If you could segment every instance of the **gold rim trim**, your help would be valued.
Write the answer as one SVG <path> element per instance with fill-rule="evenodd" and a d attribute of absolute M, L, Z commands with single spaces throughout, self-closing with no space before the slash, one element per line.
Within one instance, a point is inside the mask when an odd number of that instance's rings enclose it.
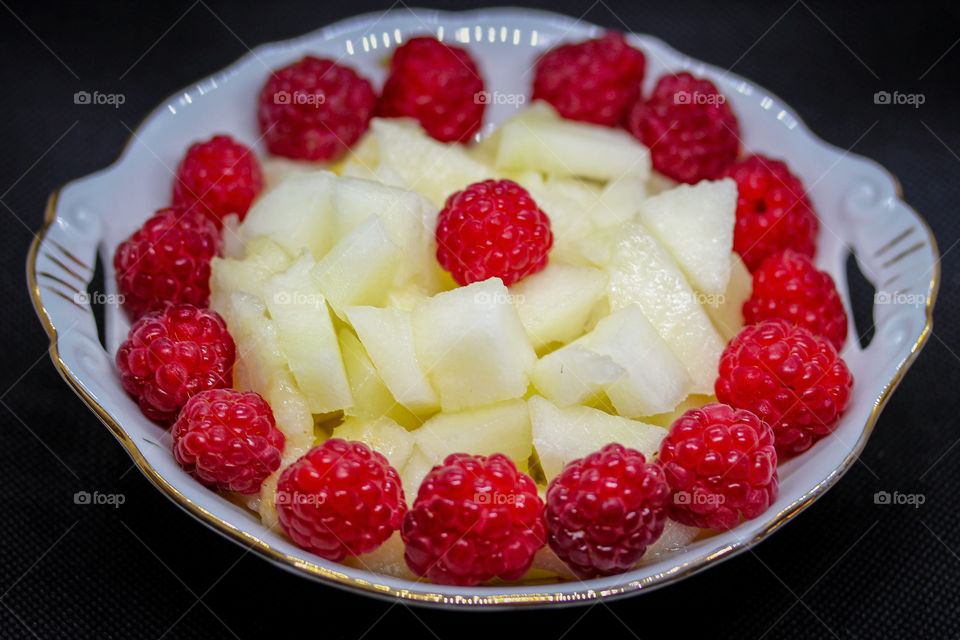
<path fill-rule="evenodd" d="M 73 390 L 111 431 L 149 481 L 176 503 L 199 520 L 233 540 L 256 551 L 269 560 L 288 569 L 344 587 L 384 598 L 399 598 L 426 605 L 480 607 L 518 607 L 557 603 L 564 604 L 583 604 L 598 600 L 615 598 L 667 585 L 705 569 L 715 561 L 728 559 L 763 540 L 797 515 L 835 484 L 858 458 L 874 428 L 882 410 L 932 332 L 933 320 L 932 311 L 939 288 L 941 275 L 938 246 L 932 230 L 922 217 L 916 216 L 927 235 L 935 260 L 927 297 L 925 326 L 919 337 L 875 402 L 861 435 L 853 449 L 841 464 L 809 492 L 774 516 L 760 532 L 751 539 L 726 546 L 706 556 L 645 578 L 602 590 L 586 588 L 570 593 L 500 593 L 471 597 L 457 596 L 395 588 L 346 575 L 280 552 L 268 543 L 226 522 L 188 499 L 149 464 L 131 438 L 114 418 L 84 390 L 59 355 L 57 332 L 43 304 L 37 277 L 37 260 L 39 248 L 56 216 L 59 188 L 48 198 L 43 225 L 31 243 L 27 259 L 27 276 L 32 302 L 50 340 L 50 356 L 59 373 Z M 898 179 L 890 173 L 898 199 L 902 199 L 902 189 Z"/>

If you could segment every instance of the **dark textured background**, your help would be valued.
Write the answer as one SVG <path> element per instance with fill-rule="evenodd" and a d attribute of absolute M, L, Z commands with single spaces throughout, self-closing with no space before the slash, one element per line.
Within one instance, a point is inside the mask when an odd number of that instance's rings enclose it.
<path fill-rule="evenodd" d="M 833 490 L 790 525 L 756 549 L 679 585 L 609 605 L 536 613 L 481 615 L 436 612 L 383 603 L 319 586 L 277 570 L 197 523 L 151 488 L 105 429 L 58 378 L 46 355 L 46 340 L 26 295 L 22 266 L 33 231 L 39 228 L 46 195 L 58 184 L 106 166 L 117 156 L 134 125 L 168 94 L 234 61 L 254 45 L 301 34 L 354 13 L 386 8 L 362 1 L 257 4 L 209 0 L 146 3 L 0 2 L 0 220 L 0 258 L 5 342 L 0 380 L 0 549 L 0 638 L 256 638 L 300 634 L 329 639 L 386 636 L 520 635 L 555 640 L 567 633 L 625 637 L 960 638 L 960 520 L 957 376 L 960 335 L 953 314 L 957 310 L 960 179 L 957 81 L 960 76 L 960 10 L 955 3 L 709 2 L 535 3 L 604 25 L 655 34 L 680 50 L 753 79 L 782 97 L 827 141 L 880 161 L 901 178 L 906 198 L 930 221 L 945 257 L 934 336 L 884 413 L 862 458 Z M 127 102 L 119 109 L 73 104 L 73 93 L 80 90 L 124 93 Z M 872 95 L 879 89 L 926 95 L 922 107 L 874 105 Z M 72 494 L 79 490 L 122 493 L 123 507 L 75 505 Z M 923 494 L 921 508 L 873 504 L 878 490 Z"/>

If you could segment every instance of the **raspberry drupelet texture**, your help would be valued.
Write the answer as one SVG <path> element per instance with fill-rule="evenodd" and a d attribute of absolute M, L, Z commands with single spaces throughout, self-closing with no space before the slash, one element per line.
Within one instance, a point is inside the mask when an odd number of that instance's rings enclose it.
<path fill-rule="evenodd" d="M 581 579 L 618 574 L 630 570 L 662 533 L 666 520 L 671 493 L 660 466 L 647 462 L 642 454 L 612 442 L 599 451 L 569 463 L 551 482 L 547 490 L 545 515 L 549 546 L 569 567 Z"/>
<path fill-rule="evenodd" d="M 488 457 L 453 453 L 441 465 L 433 468 L 424 479 L 412 508 L 404 518 L 401 533 L 405 546 L 405 561 L 413 572 L 438 584 L 473 585 L 499 577 L 505 580 L 518 580 L 530 569 L 535 553 L 545 544 L 545 527 L 543 517 L 543 503 L 531 478 L 518 470 L 512 461 L 499 453 Z"/>
<path fill-rule="evenodd" d="M 620 32 L 608 32 L 602 37 L 573 44 L 565 44 L 552 49 L 539 58 L 536 65 L 532 98 L 547 101 L 565 118 L 609 126 L 619 126 L 623 121 L 627 110 L 639 94 L 645 71 L 645 58 L 642 52 L 630 46 Z"/>
<path fill-rule="evenodd" d="M 755 154 L 726 167 L 719 177 L 732 177 L 738 184 L 738 199 L 734 237 L 734 250 L 740 255 L 748 269 L 753 271 L 769 256 L 788 248 L 811 257 L 815 255 L 818 220 L 801 181 L 792 174 L 785 163 Z"/>
<path fill-rule="evenodd" d="M 268 150 L 273 154 L 299 160 L 316 161 L 335 160 L 345 153 L 367 130 L 376 102 L 376 96 L 370 82 L 351 69 L 330 60 L 307 56 L 301 60 L 272 73 L 259 94 L 258 121 Z"/>
<path fill-rule="evenodd" d="M 364 443 L 334 438 L 314 447 L 282 472 L 278 483 L 276 505 L 279 521 L 284 530 L 297 545 L 321 557 L 336 561 L 374 551 L 398 529 L 407 507 L 398 473 L 380 453 L 373 451 Z"/>
<path fill-rule="evenodd" d="M 768 319 L 781 318 L 808 329 L 815 334 L 827 338 L 839 352 L 847 338 L 848 320 L 842 301 L 832 278 L 828 273 L 818 270 L 807 256 L 790 250 L 786 250 L 767 258 L 753 274 L 752 294 L 743 307 L 743 313 L 746 324 L 752 324 Z"/>
<path fill-rule="evenodd" d="M 841 415 L 849 404 L 854 380 L 847 366 L 828 339 L 817 336 L 805 328 L 795 326 L 787 320 L 775 319 L 748 326 L 732 339 L 721 356 L 719 376 L 715 384 L 716 398 L 734 407 L 749 410 L 772 427 L 778 455 L 781 459 L 807 450 L 819 439 L 833 432 Z"/>
<path fill-rule="evenodd" d="M 653 168 L 678 182 L 691 183 L 713 178 L 736 159 L 739 148 L 740 129 L 737 119 L 722 93 L 708 80 L 684 72 L 674 75 L 665 75 L 658 79 L 651 95 L 646 99 L 638 98 L 627 115 L 627 129 L 641 142 L 650 149 Z"/>
<path fill-rule="evenodd" d="M 477 65 L 468 52 L 463 49 L 445 44 L 432 37 L 416 37 L 398 47 L 391 60 L 389 73 L 376 108 L 376 115 L 386 117 L 409 117 L 417 120 L 429 136 L 443 142 L 468 142 L 479 131 L 489 95 L 484 92 L 484 83 Z"/>
<path fill-rule="evenodd" d="M 550 220 L 524 188 L 509 180 L 488 180 L 471 185 L 466 189 L 450 196 L 438 216 L 436 232 L 438 262 L 461 286 L 499 276 L 507 286 L 545 268 L 553 241 Z"/>
<path fill-rule="evenodd" d="M 256 493 L 267 476 L 280 467 L 285 438 L 277 428 L 271 408 L 259 394 L 226 388 L 206 390 L 191 397 L 181 410 L 172 429 L 173 451 L 176 461 L 189 473 L 205 486 L 245 494 Z"/>
<path fill-rule="evenodd" d="M 661 444 L 659 459 L 673 494 L 669 509 L 670 518 L 683 524 L 723 531 L 736 526 L 742 517 L 749 520 L 760 515 L 771 505 L 778 495 L 777 455 L 774 446 L 774 436 L 770 426 L 748 411 L 735 409 L 725 404 L 711 403 L 700 408 L 689 410 L 673 423 L 668 434 Z"/>
<path fill-rule="evenodd" d="M 157 212 L 126 240 L 119 245 L 114 255 L 114 265 L 118 290 L 122 297 L 124 309 L 133 320 L 148 312 L 160 310 L 171 304 L 187 303 L 202 307 L 207 305 L 209 294 L 210 260 L 219 254 L 222 242 L 220 234 L 214 222 L 199 212 L 168 208 Z"/>
<path fill-rule="evenodd" d="M 220 227 L 225 215 L 236 214 L 240 220 L 244 218 L 251 204 L 263 188 L 263 177 L 259 163 L 253 151 L 225 135 L 218 135 L 207 141 L 194 144 L 190 147 L 179 165 L 173 188 L 172 205 L 177 208 L 197 210 L 211 218 Z"/>
<path fill-rule="evenodd" d="M 124 389 L 137 400 L 141 410 L 149 418 L 163 424 L 171 423 L 189 398 L 205 390 L 229 387 L 232 383 L 232 371 L 235 360 L 235 344 L 222 319 L 216 312 L 187 304 L 168 306 L 163 310 L 145 315 L 132 326 L 126 339 L 120 346 L 115 357 Z"/>

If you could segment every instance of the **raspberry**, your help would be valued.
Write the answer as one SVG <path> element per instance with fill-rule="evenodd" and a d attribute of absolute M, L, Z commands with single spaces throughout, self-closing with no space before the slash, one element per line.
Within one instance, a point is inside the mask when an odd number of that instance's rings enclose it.
<path fill-rule="evenodd" d="M 751 298 L 743 305 L 743 313 L 746 324 L 753 324 L 767 319 L 782 318 L 828 339 L 839 352 L 846 338 L 848 328 L 847 315 L 834 282 L 829 274 L 816 268 L 807 256 L 790 250 L 767 258 L 753 274 L 753 286 Z"/>
<path fill-rule="evenodd" d="M 348 150 L 366 131 L 376 103 L 376 96 L 370 82 L 351 69 L 330 60 L 308 56 L 295 63 L 273 72 L 261 90 L 259 97 L 258 121 L 268 150 L 274 154 L 300 160 L 319 161 L 335 160 Z"/>
<path fill-rule="evenodd" d="M 137 400 L 141 410 L 147 417 L 161 423 L 170 423 L 190 397 L 204 390 L 228 387 L 232 384 L 232 370 L 235 360 L 235 344 L 222 319 L 216 312 L 187 304 L 168 306 L 162 311 L 153 312 L 142 317 L 131 328 L 127 338 L 120 346 L 115 357 L 124 390 Z"/>
<path fill-rule="evenodd" d="M 532 478 L 517 470 L 513 462 L 500 453 L 487 457 L 453 453 L 439 466 L 434 467 L 423 480 L 413 507 L 404 518 L 401 533 L 405 545 L 405 561 L 412 571 L 436 583 L 469 586 L 498 577 L 507 580 L 517 580 L 525 574 L 532 564 L 535 552 L 545 544 L 545 526 L 542 513 L 543 505 Z"/>
<path fill-rule="evenodd" d="M 253 201 L 263 188 L 263 178 L 257 158 L 249 148 L 225 135 L 217 135 L 206 142 L 196 143 L 190 147 L 179 165 L 173 189 L 172 203 L 174 207 L 185 209 L 193 208 L 205 214 L 220 226 L 225 215 L 236 214 L 242 221 Z"/>
<path fill-rule="evenodd" d="M 816 336 L 806 328 L 793 326 L 788 320 L 774 319 L 746 327 L 729 343 L 722 355 L 715 390 L 718 399 L 735 407 L 751 411 L 773 428 L 778 456 L 782 458 L 808 450 L 815 441 L 832 432 L 850 401 L 853 378 L 846 364 L 827 339 Z"/>
<path fill-rule="evenodd" d="M 815 256 L 818 221 L 801 181 L 791 173 L 785 163 L 754 154 L 729 166 L 717 177 L 732 177 L 738 184 L 738 199 L 734 240 L 734 248 L 751 271 L 755 270 L 766 257 L 788 248 L 811 257 Z"/>
<path fill-rule="evenodd" d="M 574 44 L 561 45 L 547 52 L 537 60 L 532 99 L 546 100 L 565 118 L 616 127 L 622 123 L 628 108 L 638 96 L 645 72 L 645 58 L 642 52 L 630 46 L 620 32 L 607 32 L 603 37 Z"/>
<path fill-rule="evenodd" d="M 180 412 L 172 431 L 174 457 L 183 468 L 205 486 L 246 494 L 258 493 L 263 480 L 280 466 L 285 437 L 277 428 L 271 408 L 259 394 L 225 388 L 203 391 L 191 397 Z"/>
<path fill-rule="evenodd" d="M 392 57 L 389 76 L 386 80 L 376 109 L 377 115 L 387 117 L 410 117 L 418 120 L 428 135 L 442 142 L 467 142 L 480 130 L 487 100 L 483 81 L 476 63 L 464 49 L 447 45 L 431 37 L 416 37 L 398 47 Z"/>
<path fill-rule="evenodd" d="M 438 262 L 461 286 L 498 276 L 507 286 L 546 267 L 553 238 L 549 219 L 523 187 L 509 180 L 488 180 L 474 184 L 450 196 L 438 217 L 436 232 Z"/>
<path fill-rule="evenodd" d="M 659 78 L 652 93 L 646 100 L 639 97 L 627 115 L 627 129 L 650 150 L 653 166 L 659 172 L 678 181 L 692 184 L 700 180 L 712 178 L 735 160 L 738 152 L 740 133 L 737 118 L 723 96 L 711 81 L 684 72 L 674 75 L 665 75 Z"/>
<path fill-rule="evenodd" d="M 737 526 L 741 516 L 745 519 L 755 518 L 767 510 L 777 497 L 779 489 L 774 435 L 769 425 L 749 411 L 735 409 L 722 403 L 710 403 L 698 409 L 691 409 L 674 422 L 661 445 L 659 460 L 673 493 L 669 511 L 670 518 L 683 524 L 722 531 Z"/>
<path fill-rule="evenodd" d="M 198 212 L 167 208 L 157 212 L 126 240 L 118 246 L 114 255 L 114 266 L 118 288 L 125 309 L 133 320 L 148 312 L 159 310 L 170 304 L 187 303 L 202 307 L 206 307 L 210 292 L 209 283 L 211 258 L 219 254 L 222 241 L 216 226 L 210 219 Z"/>
<path fill-rule="evenodd" d="M 550 547 L 581 579 L 618 574 L 630 570 L 645 552 L 647 547 L 659 538 L 664 528 L 671 493 L 660 466 L 648 463 L 642 454 L 619 444 L 612 443 L 586 457 L 570 462 L 551 482 L 547 490 L 545 516 Z"/>
<path fill-rule="evenodd" d="M 279 479 L 276 497 L 276 504 L 280 525 L 297 545 L 329 560 L 339 561 L 348 556 L 355 556 L 374 551 L 398 529 L 407 508 L 399 475 L 382 454 L 371 450 L 365 443 L 334 438 L 314 447 L 298 460 L 284 470 Z"/>

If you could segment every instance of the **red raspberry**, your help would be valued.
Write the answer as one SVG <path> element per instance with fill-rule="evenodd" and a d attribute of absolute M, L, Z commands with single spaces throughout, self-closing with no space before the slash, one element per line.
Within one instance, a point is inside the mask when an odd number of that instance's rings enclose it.
<path fill-rule="evenodd" d="M 114 255 L 114 266 L 118 288 L 124 307 L 133 320 L 148 312 L 159 310 L 170 304 L 185 303 L 206 307 L 209 294 L 210 259 L 220 253 L 222 239 L 217 227 L 210 219 L 198 212 L 168 208 L 159 211 L 146 221 L 144 225 L 118 246 Z"/>
<path fill-rule="evenodd" d="M 627 117 L 627 129 L 639 140 L 650 149 L 653 166 L 659 172 L 680 182 L 693 183 L 714 177 L 737 158 L 740 134 L 737 118 L 721 93 L 712 82 L 684 72 L 674 75 L 665 75 L 659 78 L 652 93 L 646 100 L 638 97 Z"/>
<path fill-rule="evenodd" d="M 407 508 L 399 475 L 382 454 L 371 450 L 365 443 L 334 438 L 314 447 L 282 472 L 278 484 L 276 504 L 280 525 L 297 545 L 319 556 L 333 561 L 374 551 L 398 529 Z"/>
<path fill-rule="evenodd" d="M 639 94 L 645 71 L 645 58 L 642 52 L 630 46 L 620 32 L 607 32 L 603 37 L 574 44 L 561 45 L 547 52 L 537 60 L 532 99 L 546 100 L 565 118 L 616 127 L 622 123 L 627 110 Z"/>
<path fill-rule="evenodd" d="M 846 338 L 848 327 L 847 316 L 840 296 L 833 280 L 829 274 L 816 268 L 807 256 L 790 250 L 786 250 L 778 254 L 768 257 L 754 273 L 752 295 L 744 304 L 743 313 L 746 324 L 753 324 L 767 319 L 782 318 L 828 339 L 839 352 Z"/>
<path fill-rule="evenodd" d="M 277 428 L 271 408 L 259 394 L 225 388 L 207 390 L 191 397 L 180 412 L 172 431 L 174 457 L 182 467 L 204 485 L 226 491 L 250 494 L 258 492 L 264 479 L 280 466 L 285 437 Z"/>
<path fill-rule="evenodd" d="M 259 99 L 258 119 L 268 150 L 274 154 L 300 160 L 319 161 L 335 160 L 348 150 L 366 131 L 376 103 L 376 96 L 370 82 L 351 69 L 330 60 L 308 56 L 297 62 L 273 72 L 260 92 Z"/>
<path fill-rule="evenodd" d="M 251 204 L 263 188 L 263 179 L 258 160 L 251 149 L 225 135 L 216 135 L 208 141 L 192 145 L 187 151 L 178 168 L 173 190 L 172 203 L 174 207 L 185 209 L 193 208 L 205 214 L 220 226 L 225 215 L 236 214 L 241 221 L 245 216 Z"/>
<path fill-rule="evenodd" d="M 741 518 L 752 519 L 766 511 L 778 496 L 777 454 L 774 447 L 774 435 L 769 425 L 750 412 L 719 403 L 710 403 L 698 409 L 691 409 L 674 422 L 661 445 L 659 460 L 673 493 L 668 515 L 683 524 L 723 531 L 736 526 Z"/>
<path fill-rule="evenodd" d="M 765 258 L 787 248 L 811 257 L 815 256 L 818 221 L 801 181 L 790 172 L 785 163 L 754 154 L 729 166 L 717 177 L 732 177 L 738 184 L 738 200 L 734 238 L 734 248 L 751 271 L 755 270 Z"/>
<path fill-rule="evenodd" d="M 507 286 L 546 267 L 553 238 L 549 219 L 523 187 L 509 180 L 488 180 L 474 184 L 450 196 L 438 217 L 436 232 L 438 262 L 461 286 L 497 276 Z"/>
<path fill-rule="evenodd" d="M 545 515 L 550 548 L 582 579 L 618 574 L 630 570 L 663 532 L 671 493 L 660 467 L 647 462 L 643 454 L 618 444 L 612 443 L 584 458 L 572 461 L 551 482 L 547 490 Z"/>
<path fill-rule="evenodd" d="M 163 311 L 153 312 L 142 317 L 131 328 L 127 338 L 120 346 L 115 357 L 124 389 L 138 401 L 141 411 L 149 418 L 161 423 L 170 423 L 190 397 L 204 390 L 228 387 L 232 384 L 232 370 L 235 360 L 235 345 L 222 318 L 216 312 L 187 304 L 168 306 Z"/>
<path fill-rule="evenodd" d="M 808 450 L 815 441 L 832 432 L 850 401 L 853 378 L 843 359 L 839 356 L 829 340 L 816 336 L 806 328 L 794 326 L 787 320 L 773 319 L 745 327 L 728 345 L 721 356 L 719 376 L 715 384 L 716 398 L 735 407 L 751 411 L 773 427 L 778 455 L 781 459 Z"/>
<path fill-rule="evenodd" d="M 404 518 L 401 533 L 405 546 L 405 561 L 412 571 L 436 583 L 469 586 L 498 577 L 506 580 L 518 580 L 530 569 L 535 553 L 545 544 L 545 526 L 542 513 L 543 503 L 531 478 L 517 469 L 513 462 L 500 453 L 488 457 L 454 454 L 447 457 L 443 464 L 432 469 L 422 482 L 414 505 Z"/>
<path fill-rule="evenodd" d="M 487 100 L 483 80 L 476 64 L 467 51 L 443 43 L 432 37 L 416 37 L 398 47 L 392 57 L 389 75 L 384 84 L 382 94 L 377 104 L 377 115 L 387 117 L 410 117 L 418 120 L 428 135 L 442 142 L 468 142 L 480 129 Z"/>

